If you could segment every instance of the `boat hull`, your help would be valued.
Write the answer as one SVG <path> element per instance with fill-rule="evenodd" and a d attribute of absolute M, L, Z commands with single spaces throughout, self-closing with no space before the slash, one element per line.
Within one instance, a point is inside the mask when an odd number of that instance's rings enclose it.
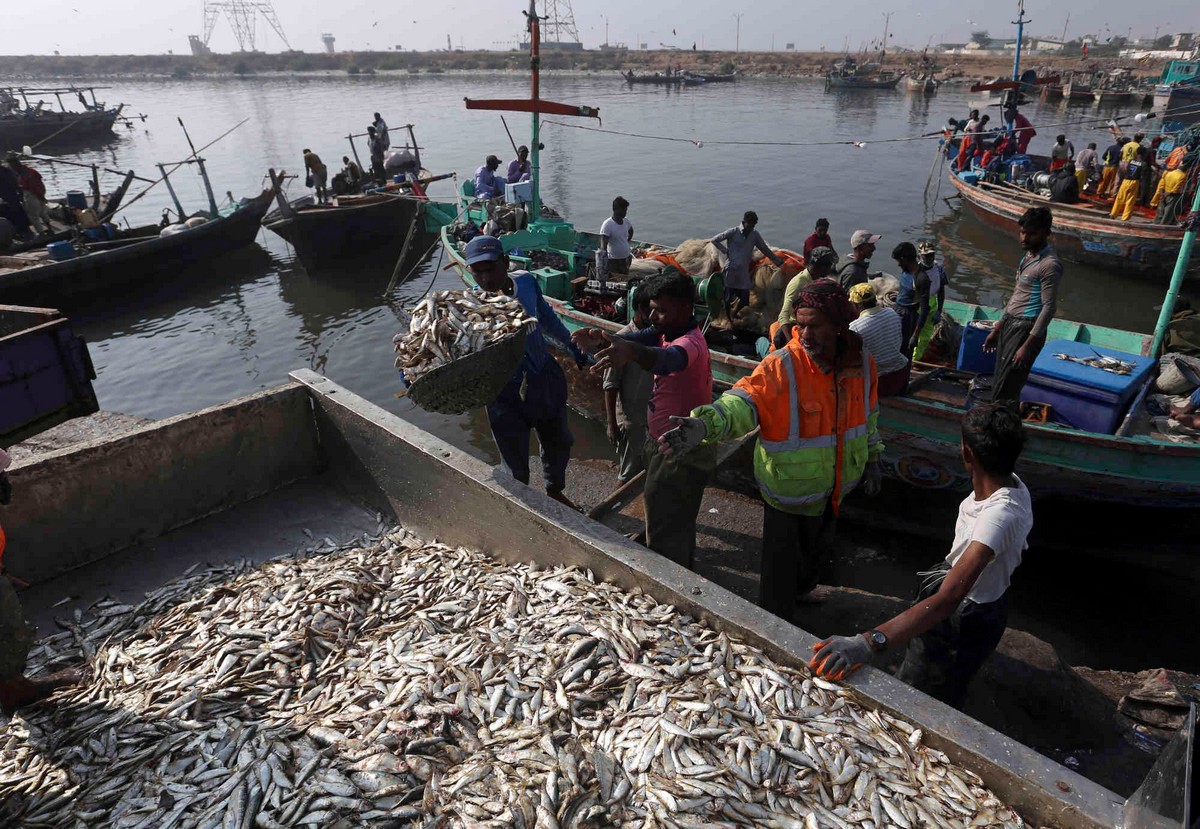
<path fill-rule="evenodd" d="M 1038 496 L 1057 496 L 1085 502 L 1177 508 L 1200 508 L 1200 446 L 1161 443 L 1080 432 L 1049 426 L 1030 425 L 1021 468 L 1022 477 Z M 915 488 L 951 493 L 968 491 L 970 482 L 962 468 L 960 444 L 963 408 L 906 396 L 881 399 L 879 423 L 886 449 L 883 461 L 886 474 Z M 728 388 L 753 371 L 759 361 L 713 350 L 710 357 L 715 388 Z M 545 297 L 570 332 L 582 328 L 600 328 L 614 334 L 622 325 L 580 311 L 566 301 Z M 447 245 L 449 256 L 464 283 L 474 288 L 474 279 L 453 242 Z M 958 308 L 965 319 L 976 315 L 977 307 L 949 301 L 947 311 Z M 1149 346 L 1143 337 L 1140 351 Z"/>
<path fill-rule="evenodd" d="M 426 200 L 410 196 L 380 195 L 377 201 L 354 206 L 314 207 L 311 196 L 296 200 L 290 205 L 297 212 L 286 219 L 278 209 L 263 218 L 263 227 L 285 239 L 294 248 L 301 261 L 323 262 L 333 259 L 366 254 L 395 258 L 402 252 L 410 230 L 415 234 L 425 235 L 424 223 L 417 216 Z"/>
<path fill-rule="evenodd" d="M 1106 214 L 1091 216 L 1064 209 L 1055 211 L 1054 230 L 1051 241 L 1063 257 L 1076 262 L 1149 275 L 1170 274 L 1177 259 L 1184 231 L 1175 226 L 1126 223 L 1108 218 Z M 1006 196 L 993 190 L 966 183 L 952 173 L 949 179 L 966 202 L 984 219 L 998 224 L 1015 236 L 1019 229 L 1018 220 L 1025 210 L 1039 202 L 1029 199 Z M 1193 268 L 1197 260 L 1193 255 Z"/>
<path fill-rule="evenodd" d="M 1153 106 L 1154 110 L 1167 120 L 1178 121 L 1187 124 L 1200 122 L 1200 84 L 1190 84 L 1186 85 L 1161 85 L 1154 87 Z M 1191 110 L 1193 111 L 1179 113 L 1178 110 Z"/>
<path fill-rule="evenodd" d="M 104 250 L 63 261 L 25 268 L 0 276 L 0 301 L 9 302 L 37 299 L 57 300 L 70 297 L 103 296 L 116 287 L 135 283 L 158 282 L 172 278 L 177 269 L 206 264 L 212 259 L 253 242 L 273 198 L 273 191 L 267 190 L 246 203 L 234 213 L 172 236 L 148 238 L 144 241 Z"/>
<path fill-rule="evenodd" d="M 906 77 L 904 83 L 906 89 L 910 91 L 925 94 L 933 94 L 937 92 L 939 83 L 931 78 L 923 79 Z"/>
<path fill-rule="evenodd" d="M 43 142 L 64 144 L 113 135 L 113 126 L 121 111 L 119 107 L 112 109 L 79 113 L 69 112 L 46 112 L 35 117 L 21 116 L 9 116 L 0 118 L 0 147 L 14 148 Z"/>
<path fill-rule="evenodd" d="M 831 73 L 826 76 L 827 87 L 831 89 L 863 90 L 868 89 L 895 89 L 901 78 L 871 80 L 859 78 L 843 77 Z"/>

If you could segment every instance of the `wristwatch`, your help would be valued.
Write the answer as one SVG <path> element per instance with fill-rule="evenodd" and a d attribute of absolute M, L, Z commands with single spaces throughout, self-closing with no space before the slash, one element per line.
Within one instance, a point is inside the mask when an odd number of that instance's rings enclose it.
<path fill-rule="evenodd" d="M 872 630 L 865 633 L 864 635 L 872 651 L 878 653 L 886 650 L 888 643 L 888 639 L 886 635 L 878 630 Z"/>

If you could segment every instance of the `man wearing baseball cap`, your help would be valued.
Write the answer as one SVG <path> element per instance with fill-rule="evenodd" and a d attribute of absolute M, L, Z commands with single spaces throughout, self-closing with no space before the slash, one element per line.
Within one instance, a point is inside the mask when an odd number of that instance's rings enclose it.
<path fill-rule="evenodd" d="M 58 688 L 78 683 L 79 677 L 76 671 L 62 671 L 36 681 L 30 680 L 24 676 L 26 658 L 36 639 L 36 628 L 25 621 L 19 601 L 13 586 L 3 567 L 2 558 L 6 542 L 5 534 L 0 527 L 0 710 L 7 713 L 46 698 Z M 8 505 L 12 490 L 6 471 L 12 458 L 0 448 L 0 504 Z"/>
<path fill-rule="evenodd" d="M 875 251 L 877 242 L 883 237 L 868 230 L 855 230 L 851 237 L 852 250 L 843 257 L 836 270 L 838 280 L 844 290 L 848 291 L 852 287 L 880 276 L 881 272 L 868 273 L 871 257 Z"/>
<path fill-rule="evenodd" d="M 496 171 L 501 165 L 500 159 L 494 155 L 488 155 L 484 164 L 475 170 L 474 183 L 474 194 L 476 199 L 487 200 L 504 195 L 506 179 L 496 175 Z"/>
<path fill-rule="evenodd" d="M 574 508 L 563 492 L 573 438 L 568 426 L 566 378 L 548 347 L 545 336 L 550 335 L 568 349 L 582 370 L 587 358 L 572 342 L 569 332 L 546 301 L 534 276 L 526 270 L 509 271 L 509 259 L 498 238 L 480 235 L 469 242 L 465 251 L 465 261 L 480 288 L 491 293 L 503 293 L 519 300 L 528 315 L 537 319 L 540 324 L 529 331 L 521 364 L 495 401 L 486 407 L 492 434 L 505 466 L 516 480 L 528 485 L 530 476 L 529 455 L 531 429 L 538 433 L 546 492 L 552 498 Z"/>

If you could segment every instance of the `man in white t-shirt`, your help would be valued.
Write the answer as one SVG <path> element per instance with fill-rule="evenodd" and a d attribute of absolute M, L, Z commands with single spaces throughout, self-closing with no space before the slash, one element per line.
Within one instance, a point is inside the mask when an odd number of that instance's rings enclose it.
<path fill-rule="evenodd" d="M 1033 522 L 1029 491 L 1013 472 L 1024 442 L 1023 426 L 1015 410 L 1003 403 L 980 406 L 965 413 L 962 423 L 962 458 L 972 478 L 973 492 L 960 504 L 953 545 L 945 560 L 927 574 L 914 606 L 873 630 L 851 636 L 833 636 L 816 644 L 810 666 L 821 677 L 841 679 L 888 648 L 908 644 L 904 661 L 897 675 L 900 679 L 954 707 L 962 706 L 969 682 L 1000 641 L 1006 626 L 1008 607 L 1007 593 L 1013 572 L 1020 563 Z"/>
<path fill-rule="evenodd" d="M 628 276 L 631 264 L 632 254 L 630 245 L 634 232 L 632 224 L 627 219 L 629 202 L 619 195 L 612 202 L 612 216 L 604 221 L 600 230 L 600 248 L 597 254 L 597 269 L 599 277 L 603 280 L 610 275 L 623 278 Z"/>

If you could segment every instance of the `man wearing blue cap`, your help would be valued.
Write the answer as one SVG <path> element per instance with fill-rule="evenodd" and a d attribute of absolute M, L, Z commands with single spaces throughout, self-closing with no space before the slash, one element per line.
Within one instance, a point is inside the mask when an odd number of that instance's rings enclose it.
<path fill-rule="evenodd" d="M 573 439 L 568 427 L 566 377 L 548 349 L 546 333 L 568 348 L 580 369 L 586 364 L 586 356 L 572 343 L 569 332 L 546 301 L 534 276 L 526 270 L 509 271 L 509 260 L 499 239 L 489 236 L 478 236 L 469 242 L 465 251 L 466 262 L 480 288 L 491 293 L 503 293 L 519 300 L 527 313 L 540 323 L 530 330 L 525 345 L 525 354 L 518 369 L 495 401 L 486 407 L 493 436 L 506 468 L 520 482 L 529 484 L 530 429 L 538 433 L 546 491 L 549 496 L 571 507 L 576 508 L 563 494 L 566 471 Z"/>

